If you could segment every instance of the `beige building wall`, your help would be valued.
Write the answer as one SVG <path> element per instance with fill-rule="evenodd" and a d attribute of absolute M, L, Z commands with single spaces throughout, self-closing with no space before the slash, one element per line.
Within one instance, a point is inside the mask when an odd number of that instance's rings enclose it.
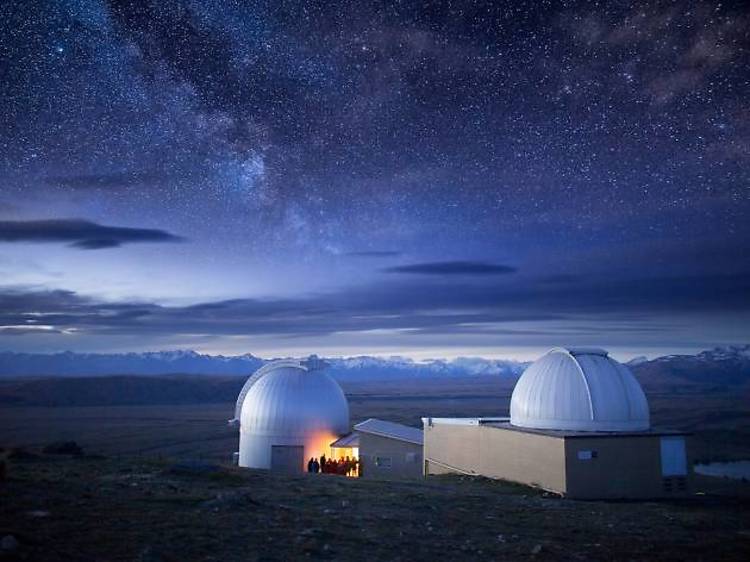
<path fill-rule="evenodd" d="M 566 481 L 565 442 L 563 438 L 500 429 L 489 426 L 480 426 L 480 473 L 491 478 L 500 478 L 517 482 L 564 494 L 568 492 Z"/>
<path fill-rule="evenodd" d="M 554 437 L 503 430 L 484 425 L 459 425 L 438 423 L 424 428 L 425 450 L 425 474 L 439 474 L 447 472 L 461 472 L 514 481 L 565 494 L 565 448 L 563 439 Z"/>
<path fill-rule="evenodd" d="M 490 425 L 464 425 L 435 423 L 424 427 L 424 474 L 440 474 L 450 472 L 460 472 L 519 482 L 580 499 L 611 498 L 649 498 L 684 495 L 689 489 L 689 477 L 666 477 L 662 476 L 661 435 L 655 434 L 638 436 L 612 435 L 563 437 L 494 427 Z"/>
<path fill-rule="evenodd" d="M 367 433 L 359 432 L 359 448 L 360 476 L 367 478 L 380 478 L 384 479 L 418 477 L 422 477 L 422 445 L 391 438 L 382 437 Z"/>
<path fill-rule="evenodd" d="M 479 474 L 479 457 L 480 441 L 478 426 L 466 425 L 440 424 L 424 425 L 424 448 L 425 474 L 440 474 L 448 472 L 464 472 L 470 474 Z"/>
<path fill-rule="evenodd" d="M 662 475 L 660 435 L 646 435 L 642 436 L 625 436 L 575 437 L 566 439 L 566 465 L 568 494 L 572 497 L 581 498 L 648 498 L 683 495 L 689 491 L 689 471 L 687 476 L 669 478 Z M 691 466 L 688 458 L 687 467 Z"/>

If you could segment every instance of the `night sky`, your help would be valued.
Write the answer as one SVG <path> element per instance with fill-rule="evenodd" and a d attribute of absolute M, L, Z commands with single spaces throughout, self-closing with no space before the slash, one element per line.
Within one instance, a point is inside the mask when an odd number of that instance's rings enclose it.
<path fill-rule="evenodd" d="M 300 354 L 401 354 L 418 358 L 476 355 L 528 358 L 553 345 L 600 345 L 623 357 L 686 351 L 750 341 L 750 9 L 741 2 L 321 2 L 9 0 L 0 3 L 0 349 L 47 352 L 65 350 L 108 352 L 188 348 L 211 353 Z"/>

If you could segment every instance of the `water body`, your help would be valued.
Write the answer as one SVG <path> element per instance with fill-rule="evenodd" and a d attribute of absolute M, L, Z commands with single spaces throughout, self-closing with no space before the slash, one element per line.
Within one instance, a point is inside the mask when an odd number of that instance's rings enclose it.
<path fill-rule="evenodd" d="M 705 464 L 696 464 L 694 467 L 695 472 L 703 475 L 739 479 L 745 478 L 750 480 L 750 460 L 726 462 L 717 462 Z"/>

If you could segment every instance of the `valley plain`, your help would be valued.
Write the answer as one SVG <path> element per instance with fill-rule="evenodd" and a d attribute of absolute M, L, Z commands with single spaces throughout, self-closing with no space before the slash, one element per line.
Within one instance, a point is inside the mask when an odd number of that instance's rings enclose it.
<path fill-rule="evenodd" d="M 14 405 L 8 400 L 0 410 L 0 447 L 39 447 L 51 442 L 72 440 L 78 442 L 87 452 L 108 455 L 152 455 L 227 461 L 237 448 L 237 431 L 226 424 L 233 415 L 234 403 L 226 398 L 236 395 L 245 380 L 239 377 L 167 377 L 120 377 L 121 385 L 111 385 L 111 379 L 100 377 L 89 379 L 42 379 L 22 382 L 4 381 L 0 386 L 0 396 L 22 397 L 44 403 L 46 385 L 54 386 L 55 405 Z M 514 381 L 506 378 L 479 376 L 473 377 L 342 383 L 350 404 L 352 424 L 374 417 L 420 427 L 422 417 L 507 416 Z M 750 459 L 750 403 L 746 388 L 689 387 L 681 389 L 650 384 L 644 384 L 648 396 L 654 425 L 693 432 L 692 455 L 698 462 Z M 139 392 L 150 392 L 153 400 L 158 400 L 164 378 L 176 385 L 182 382 L 189 386 L 188 403 L 182 391 L 162 396 L 162 404 L 119 404 L 131 384 L 143 385 Z M 85 394 L 59 392 L 60 385 L 88 389 Z M 30 397 L 17 389 L 31 383 Z M 224 400 L 204 401 L 212 392 Z M 105 390 L 98 393 L 96 385 L 105 385 Z M 140 394 L 133 394 L 133 400 L 143 400 Z"/>

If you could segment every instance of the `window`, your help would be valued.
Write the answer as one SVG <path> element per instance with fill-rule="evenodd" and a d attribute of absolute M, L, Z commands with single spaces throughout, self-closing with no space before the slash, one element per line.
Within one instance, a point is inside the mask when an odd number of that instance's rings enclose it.
<path fill-rule="evenodd" d="M 594 450 L 577 450 L 577 456 L 578 460 L 590 460 L 598 458 L 598 452 Z"/>
<path fill-rule="evenodd" d="M 412 464 L 417 462 L 417 455 L 419 455 L 415 452 L 410 452 L 406 453 L 405 458 L 406 462 Z"/>
<path fill-rule="evenodd" d="M 376 467 L 386 469 L 390 469 L 392 466 L 392 461 L 391 457 L 379 456 L 375 455 L 374 458 L 374 463 Z"/>

